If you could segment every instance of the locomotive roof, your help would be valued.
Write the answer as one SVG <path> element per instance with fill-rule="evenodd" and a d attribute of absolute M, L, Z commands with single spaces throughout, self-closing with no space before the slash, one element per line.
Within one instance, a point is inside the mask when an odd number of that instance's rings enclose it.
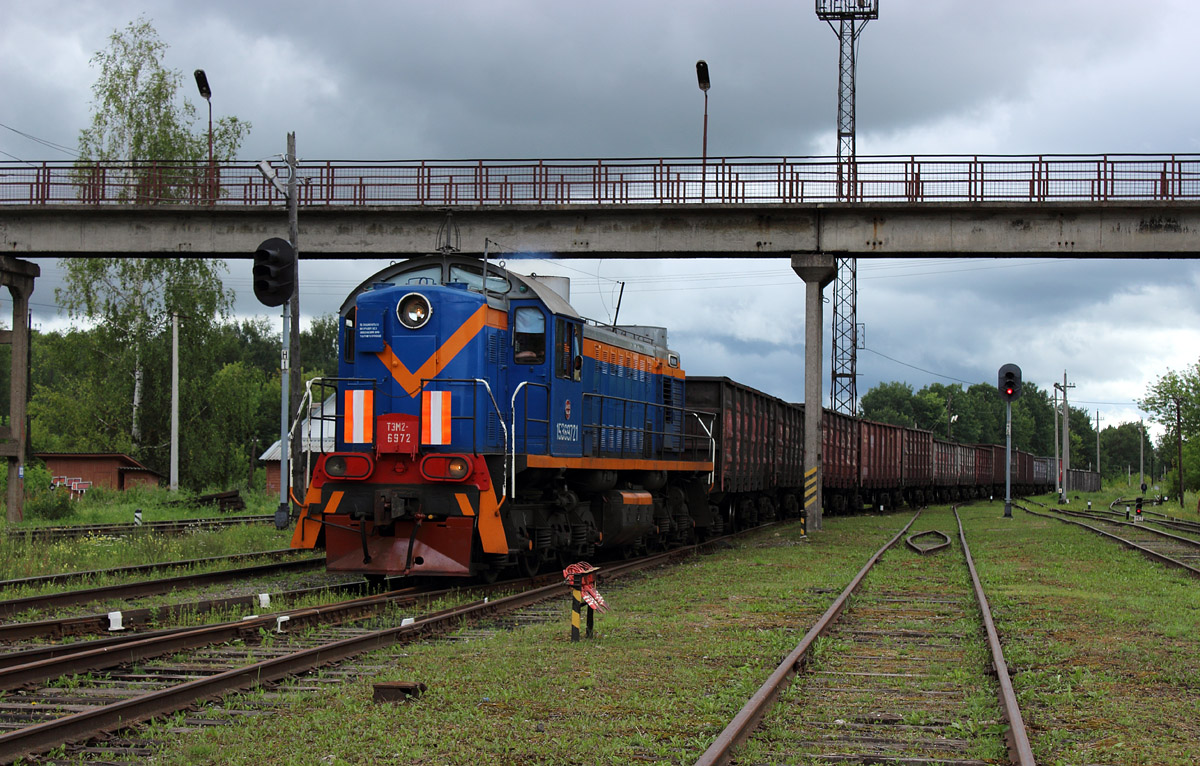
<path fill-rule="evenodd" d="M 380 283 L 387 283 L 400 286 L 408 283 L 404 275 L 427 271 L 434 266 L 441 266 L 440 284 L 446 284 L 450 266 L 463 266 L 482 275 L 483 260 L 475 257 L 455 254 L 430 254 L 394 263 L 374 274 L 354 289 L 340 307 L 340 315 L 344 317 L 355 305 L 357 297 Z M 507 293 L 489 289 L 488 296 L 490 301 L 504 302 L 509 299 L 536 298 L 544 303 L 552 313 L 583 319 L 566 300 L 547 285 L 501 267 L 497 262 L 487 262 L 488 276 L 507 280 L 511 286 Z"/>

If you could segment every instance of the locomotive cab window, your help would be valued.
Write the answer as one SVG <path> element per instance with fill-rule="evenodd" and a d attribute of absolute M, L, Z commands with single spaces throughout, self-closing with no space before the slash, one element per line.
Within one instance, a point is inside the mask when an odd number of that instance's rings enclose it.
<path fill-rule="evenodd" d="M 532 307 L 515 308 L 513 342 L 514 362 L 518 364 L 539 364 L 545 361 L 546 341 L 546 325 L 545 318 L 540 309 Z"/>
<path fill-rule="evenodd" d="M 582 361 L 579 325 L 557 317 L 555 321 L 555 371 L 556 377 L 580 382 L 582 374 Z"/>
<path fill-rule="evenodd" d="M 399 274 L 396 280 L 396 284 L 404 286 L 435 285 L 442 283 L 442 269 L 441 265 L 434 265 L 414 269 Z"/>
<path fill-rule="evenodd" d="M 481 269 L 475 269 L 451 264 L 449 283 L 462 283 L 468 285 L 469 290 L 482 291 L 484 282 Z M 507 279 L 493 274 L 489 274 L 486 285 L 488 291 L 495 293 L 507 293 L 511 286 Z"/>

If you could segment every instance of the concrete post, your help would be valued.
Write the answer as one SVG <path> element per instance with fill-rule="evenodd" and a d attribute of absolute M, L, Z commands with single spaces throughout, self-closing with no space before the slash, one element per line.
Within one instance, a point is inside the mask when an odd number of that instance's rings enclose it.
<path fill-rule="evenodd" d="M 23 480 L 26 448 L 26 413 L 28 389 L 30 334 L 28 308 L 36 277 L 40 276 L 40 267 L 35 264 L 3 255 L 0 259 L 0 285 L 8 287 L 13 300 L 12 330 L 0 332 L 0 343 L 11 344 L 10 405 L 10 421 L 8 426 L 0 426 L 0 454 L 7 458 L 8 468 L 7 501 L 7 521 L 18 522 L 23 519 Z"/>
<path fill-rule="evenodd" d="M 822 334 L 823 320 L 822 291 L 833 279 L 837 272 L 836 257 L 824 254 L 792 255 L 792 269 L 804 280 L 806 289 L 805 314 L 805 428 L 804 460 L 805 476 L 804 509 L 809 521 L 809 528 L 816 531 L 822 528 L 823 503 L 822 442 L 823 423 L 822 392 Z"/>

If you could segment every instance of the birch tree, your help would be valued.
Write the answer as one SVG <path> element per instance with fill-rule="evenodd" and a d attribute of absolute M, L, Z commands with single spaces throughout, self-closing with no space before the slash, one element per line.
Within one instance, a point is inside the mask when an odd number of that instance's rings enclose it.
<path fill-rule="evenodd" d="M 186 201 L 186 195 L 171 193 L 173 179 L 182 188 L 196 188 L 195 179 L 149 177 L 152 162 L 192 162 L 179 167 L 202 168 L 197 161 L 208 158 L 208 129 L 196 130 L 196 108 L 179 93 L 184 79 L 181 72 L 164 67 L 163 58 L 168 48 L 149 21 L 141 16 L 124 29 L 112 32 L 108 48 L 97 52 L 90 63 L 101 71 L 93 87 L 92 124 L 79 133 L 80 175 L 110 179 L 113 166 L 126 175 L 116 196 L 97 192 L 98 198 L 134 202 Z M 189 316 L 192 322 L 210 322 L 227 315 L 232 301 L 220 278 L 225 264 L 211 260 L 183 258 L 159 259 L 97 258 L 61 260 L 66 286 L 56 291 L 56 297 L 73 318 L 80 317 L 107 326 L 125 347 L 133 381 L 128 433 L 135 448 L 141 445 L 140 409 L 143 399 L 145 344 L 168 324 L 173 311 Z M 214 159 L 232 159 L 251 125 L 234 117 L 222 117 L 214 126 Z M 153 195 L 130 192 L 153 185 Z"/>

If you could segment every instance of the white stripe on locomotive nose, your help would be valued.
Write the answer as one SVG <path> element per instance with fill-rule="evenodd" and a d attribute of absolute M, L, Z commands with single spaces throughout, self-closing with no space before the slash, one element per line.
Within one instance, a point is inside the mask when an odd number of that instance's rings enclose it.
<path fill-rule="evenodd" d="M 448 392 L 432 392 L 431 399 L 431 444 L 440 445 L 446 443 L 442 429 L 443 408 L 446 404 L 445 399 Z"/>
<path fill-rule="evenodd" d="M 355 390 L 351 392 L 353 411 L 354 415 L 351 430 L 352 443 L 361 443 L 365 441 L 365 406 L 366 390 Z"/>

